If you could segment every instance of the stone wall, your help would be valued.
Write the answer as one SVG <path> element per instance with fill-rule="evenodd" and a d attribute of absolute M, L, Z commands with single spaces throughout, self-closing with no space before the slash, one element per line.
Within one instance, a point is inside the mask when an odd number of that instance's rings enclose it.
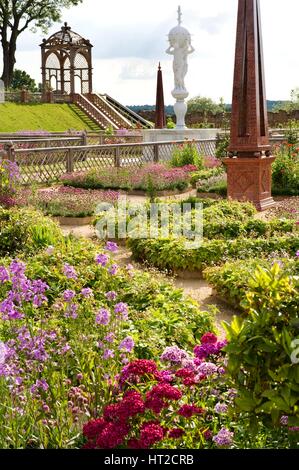
<path fill-rule="evenodd" d="M 205 115 L 202 113 L 188 113 L 186 117 L 186 123 L 188 127 L 191 127 L 198 124 L 206 122 L 210 123 L 216 128 L 221 128 L 225 127 L 225 121 L 229 124 L 230 118 L 230 113 L 225 114 L 225 120 L 224 119 L 222 114 L 214 115 Z M 299 110 L 293 112 L 289 114 L 285 111 L 275 112 L 277 113 L 270 112 L 268 113 L 269 125 L 272 128 L 276 128 L 279 126 L 284 125 L 290 120 L 299 120 Z M 155 111 L 141 111 L 137 114 L 150 121 L 155 122 Z M 167 116 L 167 117 L 172 117 L 175 123 L 175 116 Z"/>

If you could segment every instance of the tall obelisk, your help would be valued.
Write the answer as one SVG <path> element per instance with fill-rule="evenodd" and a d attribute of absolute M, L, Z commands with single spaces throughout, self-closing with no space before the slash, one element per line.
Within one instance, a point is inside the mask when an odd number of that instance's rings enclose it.
<path fill-rule="evenodd" d="M 225 159 L 228 175 L 228 198 L 253 202 L 259 210 L 264 210 L 273 205 L 274 201 L 271 196 L 271 166 L 274 160 L 271 156 L 271 148 L 269 143 L 268 122 L 265 86 L 261 21 L 259 0 L 239 0 L 238 5 L 237 36 L 236 41 L 235 64 L 231 124 L 231 134 L 229 152 L 231 158 Z"/>

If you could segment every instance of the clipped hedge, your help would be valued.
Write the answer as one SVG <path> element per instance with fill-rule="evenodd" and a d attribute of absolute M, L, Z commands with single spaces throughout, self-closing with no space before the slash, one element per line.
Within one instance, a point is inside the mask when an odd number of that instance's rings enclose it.
<path fill-rule="evenodd" d="M 288 253 L 293 256 L 299 248 L 299 234 L 291 234 L 283 237 L 276 236 L 268 238 L 258 238 L 254 239 L 242 238 L 238 238 L 234 240 L 221 240 L 203 241 L 202 245 L 196 249 L 186 249 L 186 239 L 182 238 L 172 239 L 133 239 L 128 242 L 135 259 L 145 261 L 158 268 L 164 270 L 175 271 L 179 270 L 200 271 L 209 266 L 222 264 L 226 261 L 236 259 L 247 259 L 251 257 L 261 258 L 272 253 Z"/>

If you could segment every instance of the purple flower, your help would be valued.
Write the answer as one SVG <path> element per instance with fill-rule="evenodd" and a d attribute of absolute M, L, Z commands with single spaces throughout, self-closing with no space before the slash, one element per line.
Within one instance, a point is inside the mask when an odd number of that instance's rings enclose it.
<path fill-rule="evenodd" d="M 209 376 L 217 373 L 218 372 L 218 368 L 217 367 L 214 363 L 204 362 L 198 366 L 198 372 L 206 376 Z"/>
<path fill-rule="evenodd" d="M 109 260 L 109 259 L 108 255 L 104 254 L 101 254 L 97 255 L 95 259 L 97 263 L 98 264 L 103 267 L 105 267 L 107 264 Z"/>
<path fill-rule="evenodd" d="M 287 426 L 288 424 L 288 416 L 282 416 L 280 419 L 280 424 L 283 426 Z"/>
<path fill-rule="evenodd" d="M 218 402 L 215 407 L 214 409 L 216 413 L 221 414 L 226 414 L 228 410 L 228 406 L 226 404 Z"/>
<path fill-rule="evenodd" d="M 121 302 L 115 305 L 114 312 L 121 317 L 124 321 L 128 320 L 128 308 L 127 304 Z"/>
<path fill-rule="evenodd" d="M 3 283 L 9 281 L 9 274 L 5 267 L 4 266 L 0 266 L 0 282 Z"/>
<path fill-rule="evenodd" d="M 63 271 L 65 275 L 68 279 L 71 279 L 76 280 L 78 277 L 76 272 L 74 268 L 67 263 L 65 263 Z"/>
<path fill-rule="evenodd" d="M 103 359 L 106 360 L 107 360 L 114 357 L 114 351 L 112 350 L 106 349 L 103 354 Z"/>
<path fill-rule="evenodd" d="M 14 259 L 10 265 L 10 272 L 15 275 L 19 277 L 20 277 L 24 274 L 26 269 L 26 265 L 24 263 Z"/>
<path fill-rule="evenodd" d="M 70 290 L 66 290 L 63 295 L 64 301 L 67 302 L 71 302 L 74 298 L 76 295 L 76 293 L 74 291 Z"/>
<path fill-rule="evenodd" d="M 213 440 L 218 447 L 228 447 L 232 445 L 233 443 L 233 441 L 234 433 L 229 431 L 227 428 L 222 428 L 218 433 L 217 435 L 213 437 Z"/>
<path fill-rule="evenodd" d="M 113 343 L 116 338 L 115 334 L 113 333 L 109 333 L 104 339 L 105 341 L 109 343 Z"/>
<path fill-rule="evenodd" d="M 93 292 L 92 289 L 88 288 L 85 288 L 81 290 L 81 295 L 85 298 L 90 298 L 93 296 Z"/>
<path fill-rule="evenodd" d="M 118 271 L 119 266 L 117 264 L 113 264 L 108 270 L 108 272 L 112 275 L 116 275 Z"/>
<path fill-rule="evenodd" d="M 117 297 L 117 293 L 114 291 L 110 291 L 109 293 L 108 291 L 105 295 L 106 299 L 110 301 L 115 301 Z"/>
<path fill-rule="evenodd" d="M 31 392 L 34 393 L 35 393 L 40 390 L 45 391 L 47 391 L 49 388 L 49 386 L 47 382 L 43 379 L 41 380 L 37 380 L 35 384 L 31 387 Z"/>
<path fill-rule="evenodd" d="M 96 317 L 96 323 L 100 325 L 106 326 L 109 324 L 110 320 L 110 313 L 107 309 L 101 308 L 99 312 Z"/>
<path fill-rule="evenodd" d="M 78 306 L 79 305 L 70 303 L 67 308 L 64 316 L 67 318 L 77 319 L 78 315 Z"/>
<path fill-rule="evenodd" d="M 126 337 L 119 345 L 119 350 L 124 350 L 130 353 L 134 348 L 135 345 L 134 340 L 130 337 Z"/>
<path fill-rule="evenodd" d="M 299 259 L 299 249 L 296 254 L 296 258 L 297 256 Z"/>
<path fill-rule="evenodd" d="M 188 358 L 188 354 L 177 346 L 170 346 L 172 347 L 167 347 L 162 354 L 160 358 L 162 362 L 169 362 L 175 364 L 181 364 L 183 360 Z"/>
<path fill-rule="evenodd" d="M 112 242 L 110 242 L 108 241 L 105 247 L 106 250 L 111 252 L 114 253 L 118 251 L 118 245 L 116 243 Z"/>

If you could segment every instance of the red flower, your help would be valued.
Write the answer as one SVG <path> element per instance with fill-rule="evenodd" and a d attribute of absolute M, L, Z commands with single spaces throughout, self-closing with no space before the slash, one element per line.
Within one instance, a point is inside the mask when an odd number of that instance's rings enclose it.
<path fill-rule="evenodd" d="M 185 431 L 181 429 L 177 428 L 173 428 L 175 429 L 170 430 L 168 435 L 169 437 L 170 438 L 177 439 L 181 437 L 185 434 Z"/>
<path fill-rule="evenodd" d="M 123 368 L 120 380 L 122 383 L 127 381 L 131 382 L 135 382 L 139 378 L 145 375 L 155 375 L 157 372 L 157 366 L 155 362 L 151 360 L 135 360 Z"/>
<path fill-rule="evenodd" d="M 193 405 L 183 405 L 178 412 L 179 415 L 184 417 L 186 418 L 190 418 L 194 415 L 198 414 L 202 414 L 204 410 L 201 408 L 197 407 Z"/>
<path fill-rule="evenodd" d="M 201 344 L 213 344 L 217 343 L 217 336 L 216 336 L 212 333 L 207 333 L 203 335 L 201 339 Z"/>
<path fill-rule="evenodd" d="M 147 422 L 149 423 L 145 423 L 141 426 L 140 441 L 140 445 L 141 445 L 143 449 L 149 448 L 155 444 L 156 443 L 161 441 L 164 437 L 164 432 L 163 428 L 159 424 L 152 422 Z"/>
<path fill-rule="evenodd" d="M 83 426 L 83 435 L 89 439 L 93 439 L 105 428 L 106 424 L 107 424 L 103 418 L 93 420 L 87 423 Z"/>
<path fill-rule="evenodd" d="M 130 431 L 130 427 L 126 424 L 114 423 L 107 423 L 105 428 L 102 431 L 98 437 L 96 442 L 97 448 L 104 449 L 113 449 L 123 444 L 124 439 L 128 435 Z"/>
<path fill-rule="evenodd" d="M 166 383 L 162 383 L 153 387 L 146 395 L 146 400 L 145 404 L 146 408 L 150 409 L 159 414 L 163 408 L 167 408 L 168 404 L 166 400 L 178 400 L 182 397 L 182 393 L 176 388 Z"/>

